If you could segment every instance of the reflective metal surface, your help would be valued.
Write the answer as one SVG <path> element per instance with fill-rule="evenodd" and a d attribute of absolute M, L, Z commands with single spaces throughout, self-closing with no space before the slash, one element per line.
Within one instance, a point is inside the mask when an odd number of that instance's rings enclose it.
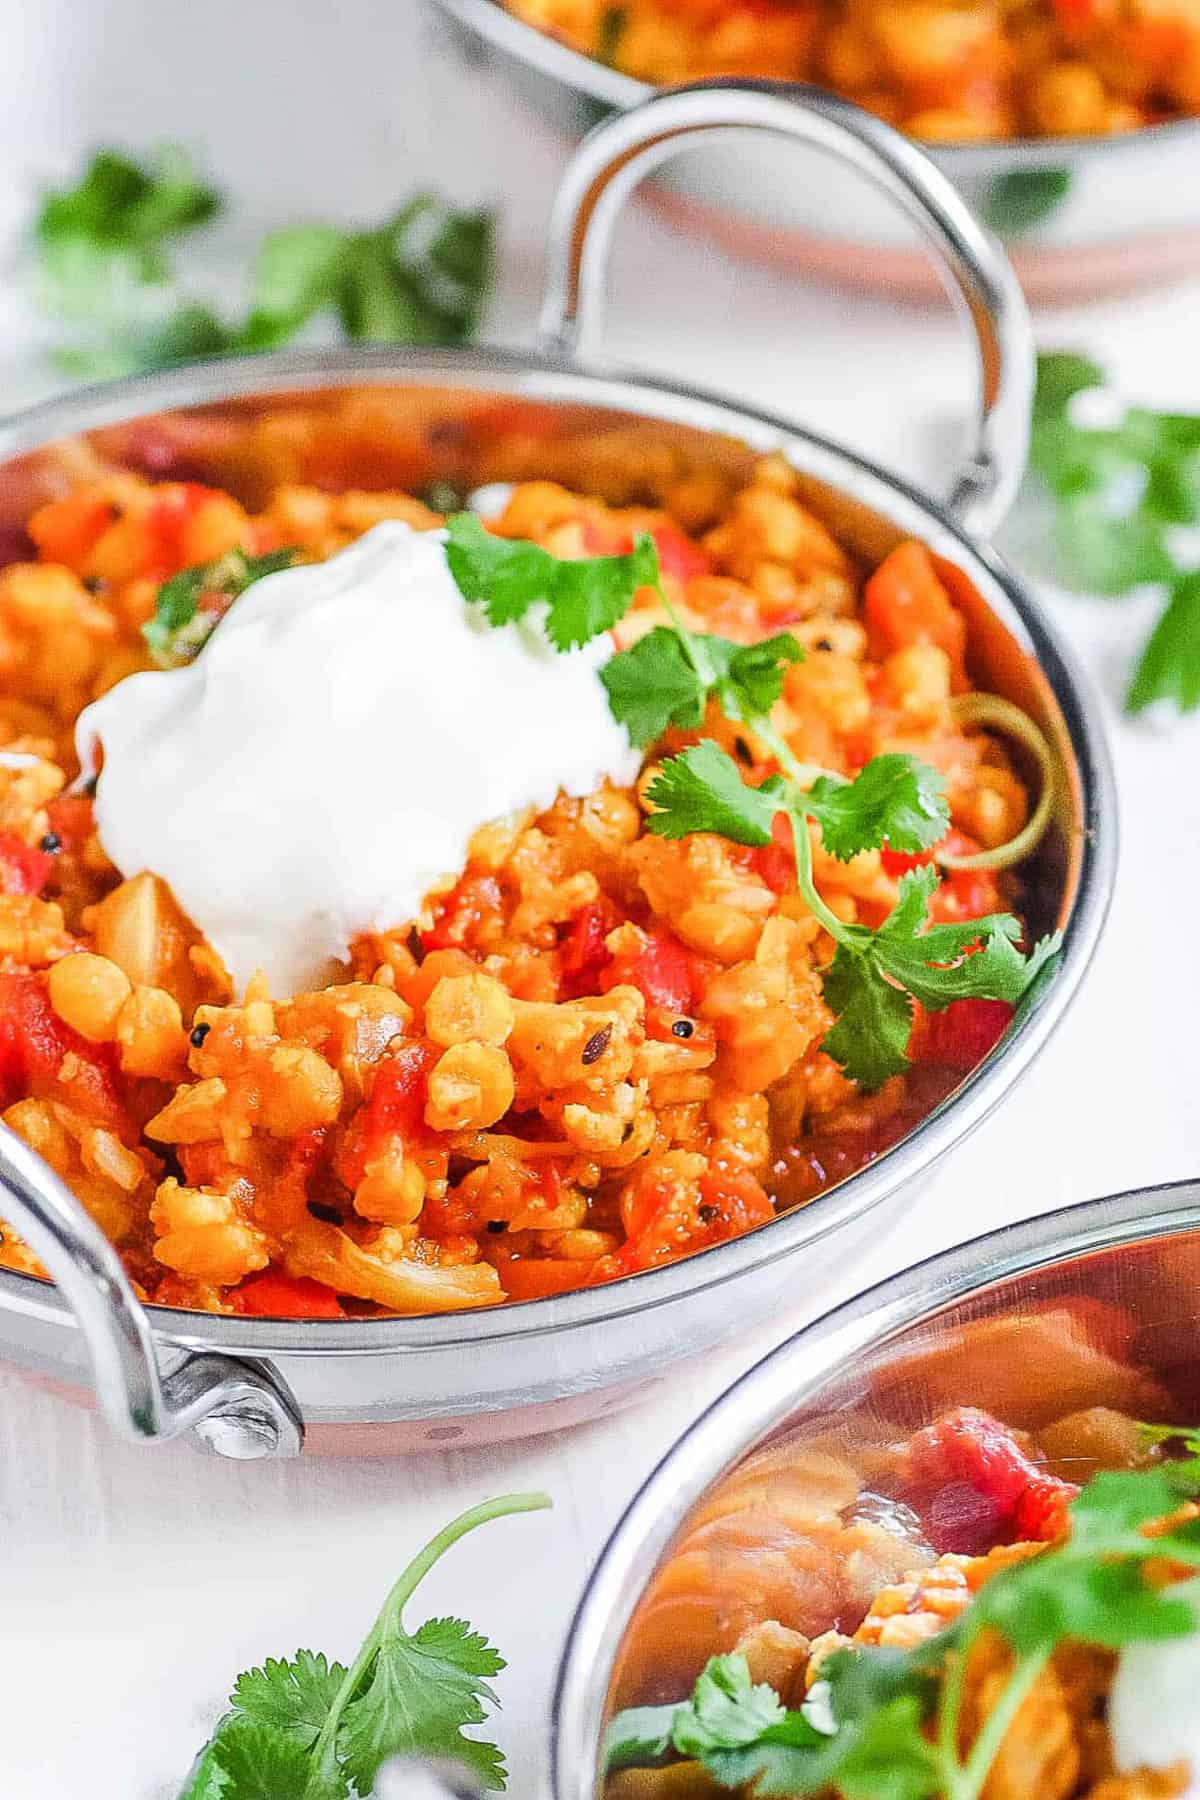
<path fill-rule="evenodd" d="M 642 179 L 687 148 L 735 130 L 818 146 L 866 176 L 923 234 L 975 343 L 979 372 L 978 410 L 966 455 L 951 484 L 948 506 L 972 530 L 987 536 L 1007 513 L 1019 487 L 1027 456 L 1035 365 L 1029 314 L 1011 267 L 980 227 L 950 182 L 906 138 L 846 102 L 811 89 L 799 107 L 792 89 L 760 83 L 712 83 L 664 94 L 592 131 L 573 159 L 558 191 L 549 235 L 547 284 L 540 329 L 547 349 L 587 361 L 597 353 L 613 223 L 624 201 Z"/>
<path fill-rule="evenodd" d="M 1004 234 L 1028 291 L 1040 298 L 1089 297 L 1096 292 L 1181 274 L 1200 267 L 1200 119 L 1185 119 L 1128 133 L 931 145 L 925 151 L 980 215 Z M 666 211 L 751 256 L 926 298 L 932 292 L 912 254 L 855 186 L 828 182 L 825 168 L 795 162 L 764 182 L 762 165 L 723 147 L 699 167 L 673 174 Z M 581 136 L 609 111 L 628 111 L 659 90 L 581 53 L 514 17 L 498 0 L 431 0 L 447 35 L 468 63 L 498 65 L 518 92 L 571 136 Z"/>
<path fill-rule="evenodd" d="M 619 503 L 653 497 L 653 470 L 714 470 L 741 481 L 760 452 L 780 450 L 800 473 L 802 496 L 856 555 L 877 562 L 900 540 L 916 535 L 930 547 L 968 620 L 972 667 L 980 684 L 1007 695 L 1037 719 L 1058 751 L 1064 773 L 1054 826 L 1026 872 L 1027 910 L 1033 931 L 1064 927 L 1063 957 L 1056 975 L 987 1061 L 901 1143 L 842 1184 L 752 1233 L 681 1262 L 600 1288 L 448 1317 L 286 1322 L 141 1308 L 83 1224 L 82 1210 L 57 1184 L 30 1180 L 30 1161 L 9 1162 L 9 1195 L 0 1202 L 60 1276 L 61 1288 L 0 1270 L 0 1356 L 72 1394 L 87 1388 L 90 1364 L 100 1367 L 99 1400 L 119 1428 L 168 1435 L 207 1411 L 202 1435 L 224 1455 L 293 1450 L 296 1414 L 314 1451 L 380 1452 L 503 1439 L 572 1423 L 624 1402 L 671 1364 L 792 1305 L 801 1267 L 809 1306 L 824 1267 L 851 1254 L 858 1236 L 879 1230 L 880 1212 L 988 1114 L 1031 1063 L 1070 1003 L 1091 957 L 1108 907 L 1117 848 L 1113 780 L 1094 708 L 1072 660 L 1019 580 L 949 512 L 866 460 L 781 420 L 690 389 L 544 355 L 524 357 L 491 351 L 401 352 L 383 348 L 296 353 L 181 369 L 76 394 L 0 424 L 0 528 L 19 529 L 33 505 L 100 466 L 183 469 L 260 504 L 264 483 L 292 480 L 371 488 L 547 477 L 583 486 Z M 985 387 L 1000 418 L 1029 380 L 1029 345 L 1018 341 L 1005 371 L 993 366 Z M 956 211 L 924 173 L 913 187 L 933 194 L 951 263 L 973 246 Z M 1011 299 L 1011 289 L 985 240 L 963 283 Z M 1005 353 L 1023 318 L 1018 304 L 978 330 Z M 875 155 L 877 131 L 854 118 L 837 129 L 857 136 L 860 159 Z M 228 1359 L 238 1359 L 245 1406 L 228 1406 Z M 993 495 L 1010 490 L 1017 468 L 1000 460 Z M 153 1352 L 166 1400 L 153 1402 Z"/>
<path fill-rule="evenodd" d="M 739 1564 L 738 1517 L 752 1546 L 754 1517 L 781 1521 L 771 1543 L 794 1579 L 776 1580 L 772 1600 L 799 1608 L 786 1622 L 812 1635 L 835 1624 L 832 1582 L 804 1584 L 804 1569 L 820 1569 L 820 1537 L 810 1509 L 811 1558 L 807 1554 L 801 1484 L 842 1464 L 869 1486 L 873 1458 L 951 1406 L 978 1405 L 1018 1428 L 1034 1429 L 1067 1414 L 1097 1405 L 1174 1424 L 1200 1417 L 1200 1182 L 1192 1181 L 1092 1202 L 988 1235 L 896 1277 L 803 1330 L 753 1369 L 707 1411 L 664 1458 L 621 1520 L 586 1587 L 560 1667 L 555 1709 L 553 1760 L 556 1800 L 596 1800 L 598 1747 L 604 1719 L 616 1707 L 664 1700 L 684 1692 L 708 1654 L 731 1648 L 744 1622 L 739 1605 L 754 1607 L 773 1584 L 766 1551 L 756 1594 L 752 1547 Z M 710 1524 L 719 1517 L 727 1523 L 719 1541 Z"/>

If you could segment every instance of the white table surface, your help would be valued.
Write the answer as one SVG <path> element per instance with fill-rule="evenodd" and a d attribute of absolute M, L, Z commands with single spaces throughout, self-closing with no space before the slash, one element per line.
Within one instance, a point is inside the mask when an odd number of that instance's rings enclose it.
<path fill-rule="evenodd" d="M 466 1613 L 508 1656 L 498 1734 L 510 1758 L 514 1795 L 544 1800 L 547 1696 L 566 1624 L 586 1571 L 628 1496 L 685 1423 L 748 1362 L 744 1346 L 665 1386 L 639 1409 L 561 1437 L 483 1453 L 449 1453 L 417 1459 L 232 1466 L 179 1447 L 140 1451 L 115 1441 L 95 1420 L 0 1374 L 0 1794 L 18 1800 L 171 1800 L 239 1669 L 304 1644 L 348 1657 L 405 1558 L 455 1511 L 495 1491 L 545 1486 L 555 1498 L 554 1514 L 503 1522 L 461 1546 L 430 1580 L 417 1606 Z M 495 81 L 478 72 L 465 87 L 429 41 L 410 0 L 266 3 L 113 0 L 94 10 L 67 0 L 0 0 L 10 57 L 0 162 L 0 224 L 18 222 L 43 174 L 72 167 L 92 143 L 181 137 L 196 145 L 255 220 L 377 214 L 421 179 L 503 204 L 506 248 L 491 332 L 507 341 L 528 340 L 536 310 L 541 234 L 564 146 Z M 1200 727 L 1125 722 L 1113 701 L 1148 609 L 1055 596 L 1048 602 L 1100 688 L 1118 765 L 1123 839 L 1120 878 L 1108 931 L 1083 993 L 1031 1078 L 912 1198 L 905 1224 L 806 1302 L 811 1314 L 904 1263 L 1000 1223 L 1132 1185 L 1182 1178 L 1200 1167 L 1195 1016 L 1200 984 L 1194 897 L 1200 876 Z M 611 351 L 631 363 L 710 385 L 810 421 L 931 482 L 946 465 L 969 363 L 948 319 L 799 289 L 792 279 L 733 265 L 642 212 L 625 226 L 611 312 Z M 1200 408 L 1196 287 L 1042 315 L 1041 342 L 1095 351 L 1139 398 Z M 46 386 L 13 281 L 0 290 L 0 362 L 8 405 Z"/>

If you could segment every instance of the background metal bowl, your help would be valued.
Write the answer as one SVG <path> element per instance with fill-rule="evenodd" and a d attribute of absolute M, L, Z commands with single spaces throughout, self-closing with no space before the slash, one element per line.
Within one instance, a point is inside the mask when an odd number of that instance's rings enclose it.
<path fill-rule="evenodd" d="M 1002 236 L 1027 294 L 1035 300 L 1080 299 L 1183 276 L 1200 269 L 1200 118 L 1110 136 L 922 146 L 986 224 Z M 682 226 L 709 235 L 732 252 L 863 289 L 928 301 L 940 291 L 917 242 L 865 186 L 811 153 L 799 153 L 782 164 L 755 146 L 728 144 L 693 157 L 661 178 L 654 191 L 658 205 Z M 635 107 L 656 90 L 555 40 L 506 11 L 500 0 L 429 0 L 444 22 L 447 38 L 474 69 L 488 62 L 571 139 L 579 137 L 610 111 Z"/>
<path fill-rule="evenodd" d="M 600 1288 L 455 1317 L 283 1322 L 142 1308 L 112 1250 L 60 1182 L 9 1132 L 0 1136 L 0 1206 L 37 1249 L 59 1286 L 0 1270 L 0 1357 L 78 1392 L 91 1362 L 106 1415 L 132 1437 L 169 1437 L 193 1428 L 223 1454 L 245 1456 L 313 1449 L 375 1451 L 496 1440 L 575 1421 L 629 1397 L 674 1361 L 779 1312 L 802 1271 L 809 1304 L 823 1267 L 852 1254 L 856 1234 L 878 1229 L 877 1213 L 990 1112 L 1037 1054 L 1073 997 L 1096 944 L 1110 898 L 1116 850 L 1113 778 L 1094 711 L 1071 659 L 1018 579 L 961 522 L 998 516 L 1013 493 L 1023 457 L 1031 368 L 1028 322 L 1011 276 L 948 186 L 889 128 L 827 98 L 803 106 L 774 94 L 705 91 L 664 97 L 604 128 L 575 158 L 554 219 L 545 328 L 555 353 L 340 351 L 238 360 L 143 378 L 51 403 L 0 427 L 0 534 L 16 540 L 32 505 L 105 462 L 217 481 L 258 505 L 265 486 L 285 479 L 374 488 L 552 477 L 619 500 L 654 499 L 653 472 L 716 469 L 741 479 L 761 452 L 779 449 L 800 473 L 803 497 L 867 564 L 914 535 L 932 549 L 968 618 L 971 666 L 979 684 L 1008 695 L 1036 718 L 1057 748 L 1064 772 L 1054 825 L 1025 873 L 1031 927 L 1064 927 L 1061 967 L 986 1062 L 895 1149 L 802 1209 L 687 1260 Z M 562 348 L 585 340 L 596 318 L 608 231 L 620 194 L 678 133 L 714 130 L 729 120 L 822 139 L 890 184 L 939 242 L 976 335 L 983 375 L 978 416 L 949 510 L 861 458 L 782 421 L 679 386 L 580 365 Z"/>
<path fill-rule="evenodd" d="M 736 1548 L 722 1558 L 707 1547 L 703 1521 L 720 1514 L 736 1529 L 738 1511 L 779 1512 L 778 1542 L 792 1534 L 789 1560 L 803 1569 L 805 1540 L 796 1487 L 832 1455 L 869 1475 L 872 1447 L 904 1438 L 952 1405 L 979 1405 L 1015 1427 L 1036 1428 L 1075 1410 L 1100 1405 L 1167 1422 L 1194 1422 L 1200 1402 L 1197 1326 L 1200 1313 L 1200 1182 L 1187 1182 L 1088 1203 L 990 1234 L 894 1278 L 803 1330 L 753 1369 L 708 1410 L 660 1463 L 619 1523 L 584 1593 L 560 1668 L 555 1711 L 555 1800 L 598 1800 L 598 1747 L 605 1718 L 617 1707 L 667 1700 L 683 1693 L 708 1654 L 731 1648 L 742 1627 Z M 801 1626 L 808 1632 L 857 1623 L 818 1609 Z"/>

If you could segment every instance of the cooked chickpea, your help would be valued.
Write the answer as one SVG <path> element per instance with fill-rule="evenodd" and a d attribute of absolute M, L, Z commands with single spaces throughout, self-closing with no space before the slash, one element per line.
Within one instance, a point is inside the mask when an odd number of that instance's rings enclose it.
<path fill-rule="evenodd" d="M 513 1103 L 515 1085 L 512 1067 L 502 1049 L 484 1044 L 460 1043 L 449 1046 L 430 1074 L 425 1119 L 433 1130 L 446 1131 L 487 1127 L 500 1119 Z"/>
<path fill-rule="evenodd" d="M 433 1041 L 443 1047 L 472 1041 L 491 1046 L 501 1046 L 512 1032 L 515 1016 L 512 999 L 505 988 L 493 977 L 480 973 L 455 977 L 447 976 L 438 981 L 425 1004 L 425 1032 Z"/>
<path fill-rule="evenodd" d="M 107 958 L 88 952 L 81 952 L 64 958 L 52 966 L 48 979 L 50 1000 L 55 1011 L 62 1020 L 91 1043 L 111 1042 L 116 1032 L 118 1015 L 131 993 L 131 983 L 121 968 Z"/>
<path fill-rule="evenodd" d="M 269 1061 L 269 1075 L 262 1085 L 259 1116 L 263 1128 L 272 1136 L 286 1138 L 331 1122 L 337 1117 L 342 1102 L 342 1084 L 336 1072 L 314 1051 L 306 1047 L 283 1045 L 272 1050 Z"/>
<path fill-rule="evenodd" d="M 120 1051 L 120 1065 L 124 1072 L 138 1077 L 177 1081 L 184 1072 L 187 1044 L 179 1004 L 171 994 L 160 988 L 136 986 L 119 1009 L 114 1035 Z"/>

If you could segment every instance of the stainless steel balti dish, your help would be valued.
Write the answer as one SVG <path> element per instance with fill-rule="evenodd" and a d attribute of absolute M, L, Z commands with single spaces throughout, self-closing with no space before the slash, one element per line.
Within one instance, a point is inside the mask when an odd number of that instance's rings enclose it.
<path fill-rule="evenodd" d="M 1200 118 L 1103 136 L 930 145 L 927 152 L 985 222 L 1001 233 L 1027 295 L 1036 300 L 1078 299 L 1183 276 L 1200 268 Z M 937 291 L 914 235 L 859 182 L 815 152 L 765 160 L 760 146 L 722 143 L 658 186 L 657 197 L 669 216 L 738 253 L 864 288 L 927 299 Z M 469 63 L 495 63 L 518 92 L 569 136 L 579 136 L 608 111 L 636 107 L 654 90 L 644 82 L 583 54 L 509 13 L 500 0 L 434 0 L 452 45 Z"/>
<path fill-rule="evenodd" d="M 983 542 L 1013 499 L 1024 460 L 1033 359 L 1027 316 L 1011 271 L 945 179 L 889 128 L 828 97 L 795 100 L 770 91 L 702 89 L 663 97 L 602 127 L 576 154 L 553 219 L 541 351 L 524 357 L 491 350 L 406 354 L 387 349 L 307 353 L 197 367 L 94 390 L 43 406 L 0 429 L 0 525 L 19 525 L 56 473 L 101 451 L 149 468 L 155 446 L 182 429 L 201 457 L 208 432 L 225 447 L 222 480 L 232 481 L 240 441 L 283 417 L 285 433 L 356 395 L 369 395 L 403 447 L 419 440 L 433 465 L 462 485 L 505 477 L 561 474 L 565 454 L 583 459 L 593 482 L 621 466 L 622 447 L 667 445 L 698 467 L 748 468 L 753 455 L 778 448 L 802 475 L 804 496 L 852 548 L 879 560 L 897 541 L 916 535 L 959 573 L 978 680 L 1012 698 L 1039 721 L 1063 760 L 1055 823 L 1027 874 L 1032 929 L 1064 926 L 1063 958 L 1054 978 L 987 1061 L 898 1147 L 813 1202 L 740 1239 L 605 1287 L 450 1317 L 284 1322 L 148 1308 L 139 1303 L 115 1252 L 34 1152 L 0 1128 L 0 1211 L 33 1246 L 58 1284 L 0 1271 L 0 1356 L 69 1391 L 86 1390 L 90 1369 L 100 1409 L 126 1436 L 161 1440 L 192 1430 L 221 1454 L 242 1457 L 320 1450 L 378 1451 L 511 1437 L 583 1418 L 632 1393 L 686 1351 L 692 1354 L 777 1309 L 802 1272 L 809 1305 L 820 1271 L 998 1103 L 1034 1059 L 1073 998 L 1098 938 L 1110 895 L 1116 846 L 1112 779 L 1093 709 L 1070 659 L 1020 582 Z M 611 224 L 633 183 L 679 148 L 734 126 L 815 144 L 865 172 L 924 232 L 943 263 L 978 350 L 981 384 L 967 449 L 943 505 L 836 445 L 769 415 L 593 362 Z M 400 480 L 401 467 L 380 470 L 377 432 L 370 467 L 352 442 L 339 447 L 335 479 L 380 487 Z"/>
<path fill-rule="evenodd" d="M 677 1602 L 683 1571 L 671 1562 L 697 1518 L 756 1505 L 770 1511 L 770 1486 L 741 1487 L 758 1456 L 779 1482 L 781 1518 L 788 1515 L 786 1470 L 806 1456 L 845 1454 L 850 1465 L 869 1469 L 870 1446 L 906 1438 L 954 1406 L 980 1407 L 1013 1427 L 1033 1430 L 1093 1406 L 1174 1422 L 1194 1420 L 1200 1392 L 1197 1279 L 1200 1268 L 1200 1182 L 1190 1181 L 1090 1202 L 990 1234 L 897 1276 L 799 1332 L 735 1384 L 675 1445 L 633 1501 L 600 1559 L 577 1611 L 559 1673 L 552 1749 L 556 1800 L 598 1800 L 600 1733 L 612 1710 L 685 1694 L 704 1659 L 703 1637 L 738 1628 L 721 1617 L 719 1599 L 701 1614 L 692 1644 L 679 1631 L 664 1648 L 666 1609 Z M 708 1578 L 714 1595 L 730 1593 L 730 1569 L 713 1557 Z M 704 1586 L 696 1543 L 689 1558 L 689 1594 Z M 794 1567 L 805 1567 L 801 1527 Z M 814 1620 L 809 1636 L 835 1622 Z"/>

